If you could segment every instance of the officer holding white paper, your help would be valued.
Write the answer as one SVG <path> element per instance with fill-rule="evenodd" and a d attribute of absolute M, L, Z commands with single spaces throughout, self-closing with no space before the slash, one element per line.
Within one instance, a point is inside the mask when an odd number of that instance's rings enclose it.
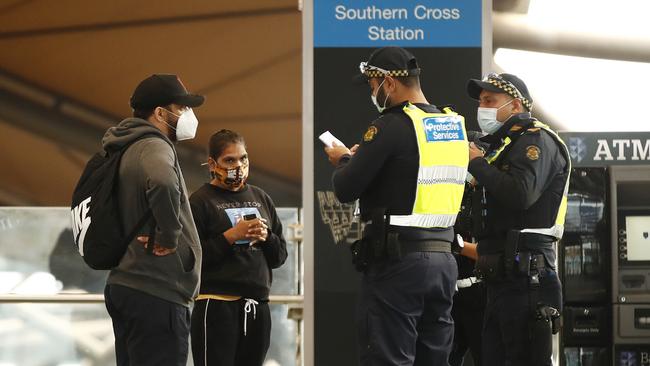
<path fill-rule="evenodd" d="M 349 149 L 344 146 L 325 147 L 325 152 L 336 169 L 333 175 L 334 190 L 340 202 L 350 202 L 359 199 L 361 218 L 366 224 L 362 240 L 353 245 L 353 254 L 356 268 L 364 273 L 358 311 L 360 365 L 447 365 L 453 337 L 451 310 L 457 275 L 457 266 L 451 251 L 451 244 L 454 239 L 453 228 L 463 195 L 468 159 L 468 145 L 463 117 L 448 109 L 443 112 L 429 103 L 420 88 L 419 77 L 421 71 L 415 57 L 407 50 L 395 46 L 374 50 L 367 62 L 361 62 L 359 79 L 370 85 L 371 97 L 381 116 L 369 125 L 360 144 Z"/>

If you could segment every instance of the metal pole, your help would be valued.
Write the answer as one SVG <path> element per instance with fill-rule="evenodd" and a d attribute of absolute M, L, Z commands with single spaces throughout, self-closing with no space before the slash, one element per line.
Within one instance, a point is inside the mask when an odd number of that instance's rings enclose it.
<path fill-rule="evenodd" d="M 4 294 L 0 296 L 0 304 L 5 303 L 79 303 L 83 304 L 98 303 L 104 303 L 104 295 L 100 294 L 63 294 L 41 295 Z M 289 304 L 295 307 L 301 307 L 305 298 L 301 295 L 269 295 L 269 302 L 272 304 Z"/>

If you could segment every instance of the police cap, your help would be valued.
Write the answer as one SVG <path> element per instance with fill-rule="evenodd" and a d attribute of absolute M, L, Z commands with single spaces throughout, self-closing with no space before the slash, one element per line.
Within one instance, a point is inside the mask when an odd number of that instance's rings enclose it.
<path fill-rule="evenodd" d="M 415 56 L 405 49 L 398 47 L 383 47 L 373 51 L 367 61 L 363 62 L 359 65 L 360 73 L 355 77 L 355 81 L 364 82 L 373 77 L 382 77 L 386 76 L 399 77 L 417 76 L 420 75 L 420 70 Z"/>
<path fill-rule="evenodd" d="M 470 97 L 479 101 L 480 91 L 485 90 L 500 93 L 505 93 L 514 98 L 520 99 L 529 112 L 532 108 L 533 101 L 526 85 L 522 80 L 513 74 L 504 73 L 500 74 L 493 73 L 489 74 L 481 80 L 475 79 L 470 79 L 467 84 L 467 91 Z"/>

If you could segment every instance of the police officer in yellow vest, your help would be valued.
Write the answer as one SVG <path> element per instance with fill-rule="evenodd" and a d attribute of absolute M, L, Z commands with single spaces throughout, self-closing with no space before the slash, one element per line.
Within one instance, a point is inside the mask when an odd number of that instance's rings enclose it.
<path fill-rule="evenodd" d="M 483 328 L 483 365 L 551 365 L 551 333 L 558 331 L 561 306 L 561 285 L 556 272 L 556 245 L 562 235 L 571 165 L 567 149 L 562 141 L 550 128 L 531 117 L 532 99 L 524 82 L 513 74 L 489 74 L 482 80 L 470 79 L 467 88 L 470 97 L 479 101 L 477 118 L 481 129 L 489 135 L 480 139 L 491 144 L 485 153 L 471 143 L 469 171 L 477 183 L 473 201 L 473 212 L 477 214 L 473 221 L 479 225 L 473 229 L 479 246 L 467 245 L 465 252 L 478 249 L 477 273 L 487 285 L 488 295 Z"/>
<path fill-rule="evenodd" d="M 468 145 L 463 117 L 448 109 L 443 111 L 428 103 L 420 88 L 419 79 L 420 69 L 415 57 L 407 50 L 395 46 L 374 50 L 366 62 L 361 62 L 359 78 L 369 83 L 372 100 L 381 115 L 369 125 L 359 144 L 349 149 L 341 145 L 325 150 L 336 169 L 333 175 L 334 191 L 341 202 L 349 202 L 359 199 L 361 218 L 366 224 L 363 239 L 354 246 L 358 269 L 364 272 L 358 310 L 358 338 L 361 365 L 447 365 L 453 336 L 453 321 L 450 315 L 457 276 L 457 266 L 450 249 L 454 238 L 453 227 L 462 199 L 468 160 Z"/>

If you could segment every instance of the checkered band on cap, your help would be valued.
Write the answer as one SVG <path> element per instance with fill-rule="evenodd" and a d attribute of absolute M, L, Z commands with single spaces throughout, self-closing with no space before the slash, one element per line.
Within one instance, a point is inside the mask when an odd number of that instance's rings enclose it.
<path fill-rule="evenodd" d="M 382 77 L 386 76 L 397 77 L 405 77 L 409 76 L 409 71 L 407 70 L 388 70 L 385 72 L 377 70 L 367 70 L 363 73 L 368 77 L 370 78 L 377 77 Z"/>
<path fill-rule="evenodd" d="M 522 95 L 520 91 L 511 83 L 507 81 L 501 79 L 497 79 L 492 77 L 488 77 L 485 81 L 495 86 L 514 98 L 520 99 L 524 105 L 529 111 L 532 110 L 532 103 Z"/>

